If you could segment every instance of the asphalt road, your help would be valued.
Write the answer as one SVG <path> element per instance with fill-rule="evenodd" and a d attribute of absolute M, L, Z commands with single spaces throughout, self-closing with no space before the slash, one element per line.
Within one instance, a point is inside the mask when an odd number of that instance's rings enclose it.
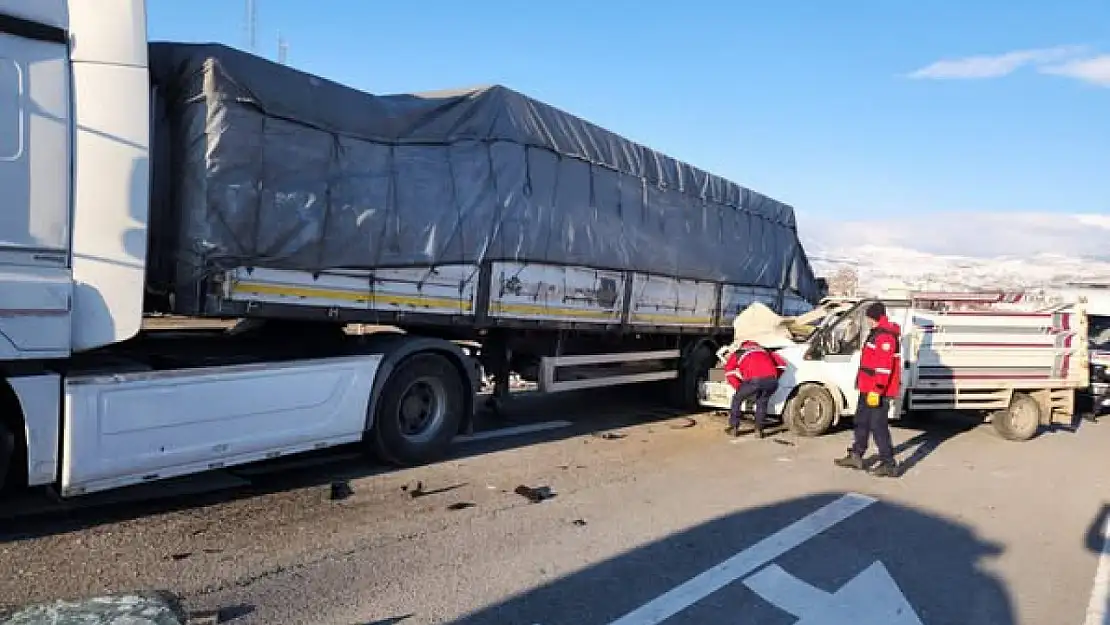
<path fill-rule="evenodd" d="M 181 596 L 187 610 L 222 609 L 227 623 L 370 625 L 389 623 L 542 624 L 826 624 L 1103 624 L 1096 610 L 1088 617 L 1110 499 L 1110 423 L 1052 432 L 1024 444 L 1002 441 L 989 430 L 952 419 L 894 432 L 908 471 L 898 480 L 881 479 L 831 466 L 848 442 L 847 431 L 811 440 L 783 434 L 764 440 L 724 438 L 719 419 L 697 414 L 695 425 L 673 413 L 653 409 L 636 391 L 537 400 L 514 409 L 524 424 L 562 420 L 570 424 L 532 434 L 464 442 L 447 463 L 404 471 L 383 472 L 344 452 L 311 459 L 298 468 L 275 466 L 218 474 L 160 490 L 165 499 L 153 502 L 83 502 L 81 508 L 56 509 L 32 497 L 0 511 L 0 603 L 10 605 L 141 589 L 162 589 Z M 535 504 L 513 491 L 519 486 L 548 487 L 555 496 Z M 350 496 L 333 499 L 333 481 L 350 487 Z"/>

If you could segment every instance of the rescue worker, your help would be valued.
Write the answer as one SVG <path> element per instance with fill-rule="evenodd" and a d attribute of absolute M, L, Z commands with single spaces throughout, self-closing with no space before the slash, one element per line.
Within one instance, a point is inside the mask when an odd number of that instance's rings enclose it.
<path fill-rule="evenodd" d="M 739 436 L 739 430 L 742 402 L 749 397 L 755 397 L 755 430 L 758 437 L 763 438 L 763 427 L 766 417 L 769 400 L 778 388 L 778 379 L 786 365 L 785 360 L 776 353 L 770 352 L 754 341 L 741 342 L 740 350 L 732 354 L 726 362 L 725 371 L 727 381 L 735 390 L 730 407 L 729 424 L 725 431 L 730 436 Z"/>
<path fill-rule="evenodd" d="M 868 447 L 869 437 L 873 434 L 879 454 L 879 463 L 872 473 L 882 477 L 897 477 L 897 471 L 892 444 L 889 422 L 889 413 L 892 401 L 897 398 L 900 391 L 901 360 L 900 347 L 900 326 L 888 319 L 885 307 L 881 302 L 869 304 L 865 313 L 870 330 L 863 348 L 856 383 L 859 394 L 858 406 L 854 419 L 854 443 L 845 456 L 834 461 L 837 466 L 861 470 L 865 468 L 863 457 Z"/>

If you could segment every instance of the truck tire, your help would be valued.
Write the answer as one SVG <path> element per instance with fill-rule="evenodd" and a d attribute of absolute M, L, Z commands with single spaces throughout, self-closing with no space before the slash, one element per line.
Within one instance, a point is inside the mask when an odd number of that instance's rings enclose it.
<path fill-rule="evenodd" d="M 997 411 L 992 416 L 991 421 L 996 432 L 1006 440 L 1015 441 L 1026 441 L 1035 437 L 1039 430 L 1042 418 L 1042 410 L 1040 404 L 1030 395 L 1018 392 L 1014 394 L 1007 409 Z"/>
<path fill-rule="evenodd" d="M 703 345 L 694 350 L 687 356 L 681 360 L 679 375 L 669 386 L 670 394 L 670 401 L 676 408 L 693 411 L 700 408 L 699 394 L 699 385 L 708 380 L 709 372 L 716 362 L 716 355 L 710 347 Z"/>
<path fill-rule="evenodd" d="M 13 485 L 9 483 L 9 478 L 12 474 L 12 464 L 14 457 L 16 439 L 14 434 L 4 423 L 0 422 L 0 494 Z"/>
<path fill-rule="evenodd" d="M 801 387 L 787 403 L 784 410 L 784 420 L 791 431 L 800 436 L 809 437 L 815 437 L 827 433 L 833 425 L 836 415 L 836 404 L 831 394 L 823 386 L 816 384 L 806 384 Z"/>
<path fill-rule="evenodd" d="M 424 353 L 412 356 L 401 362 L 386 382 L 378 402 L 371 434 L 372 450 L 379 459 L 396 466 L 412 466 L 435 461 L 444 457 L 463 420 L 465 408 L 464 385 L 457 368 L 446 358 L 436 354 Z"/>

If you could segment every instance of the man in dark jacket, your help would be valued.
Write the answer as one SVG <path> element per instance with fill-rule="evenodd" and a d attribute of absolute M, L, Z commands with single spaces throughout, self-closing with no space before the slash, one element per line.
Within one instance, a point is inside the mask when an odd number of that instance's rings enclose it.
<path fill-rule="evenodd" d="M 755 430 L 758 437 L 763 439 L 763 428 L 770 399 L 778 388 L 778 379 L 786 363 L 782 357 L 765 349 L 755 341 L 745 341 L 740 345 L 741 349 L 730 356 L 724 368 L 727 380 L 734 390 L 726 434 L 738 437 L 742 402 L 749 397 L 755 397 Z"/>
<path fill-rule="evenodd" d="M 901 341 L 899 325 L 888 319 L 883 303 L 876 302 L 869 305 L 865 312 L 870 330 L 863 348 L 856 383 L 859 394 L 858 406 L 854 418 L 854 443 L 845 457 L 835 460 L 838 466 L 861 470 L 865 468 L 863 457 L 872 434 L 879 453 L 879 464 L 872 473 L 877 476 L 896 477 L 898 473 L 893 451 L 889 422 L 889 414 L 892 401 L 898 398 L 900 390 L 901 358 L 900 347 Z"/>

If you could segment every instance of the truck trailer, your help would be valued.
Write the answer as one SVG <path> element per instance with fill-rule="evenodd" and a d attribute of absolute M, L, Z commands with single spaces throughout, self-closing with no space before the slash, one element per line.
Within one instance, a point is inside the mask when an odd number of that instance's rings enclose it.
<path fill-rule="evenodd" d="M 816 303 L 821 290 L 798 239 L 793 208 L 501 86 L 422 94 L 375 96 L 224 46 L 148 42 L 143 0 L 0 0 L 0 121 L 0 174 L 9 205 L 0 218 L 0 446 L 4 484 L 55 487 L 64 497 L 360 441 L 389 464 L 408 466 L 443 458 L 453 437 L 472 428 L 479 370 L 492 372 L 504 400 L 510 369 L 538 381 L 542 391 L 649 382 L 668 388 L 672 401 L 696 407 L 698 387 L 731 335 L 730 319 L 751 302 L 762 302 L 782 314 L 798 314 Z M 164 320 L 180 318 L 207 320 L 209 327 L 181 329 Z M 366 334 L 344 331 L 351 324 L 387 325 L 394 329 Z M 214 320 L 237 320 L 231 329 L 211 325 Z"/>
<path fill-rule="evenodd" d="M 734 342 L 721 348 L 719 355 L 722 364 L 744 338 L 756 340 L 780 354 L 788 363 L 768 409 L 800 436 L 820 436 L 857 411 L 858 393 L 854 386 L 862 347 L 867 335 L 865 312 L 870 303 L 882 301 L 891 320 L 902 326 L 902 394 L 891 406 L 890 418 L 923 416 L 931 413 L 956 411 L 979 414 L 989 420 L 1003 439 L 1029 441 L 1042 427 L 1059 424 L 1070 427 L 1076 414 L 1076 394 L 1087 389 L 1090 377 L 1087 317 L 1082 304 L 1065 304 L 1031 307 L 996 293 L 908 293 L 898 298 L 828 298 L 812 311 L 798 318 L 781 318 L 757 303 L 736 318 Z M 734 394 L 719 363 L 700 386 L 701 404 L 707 408 L 728 409 Z"/>

